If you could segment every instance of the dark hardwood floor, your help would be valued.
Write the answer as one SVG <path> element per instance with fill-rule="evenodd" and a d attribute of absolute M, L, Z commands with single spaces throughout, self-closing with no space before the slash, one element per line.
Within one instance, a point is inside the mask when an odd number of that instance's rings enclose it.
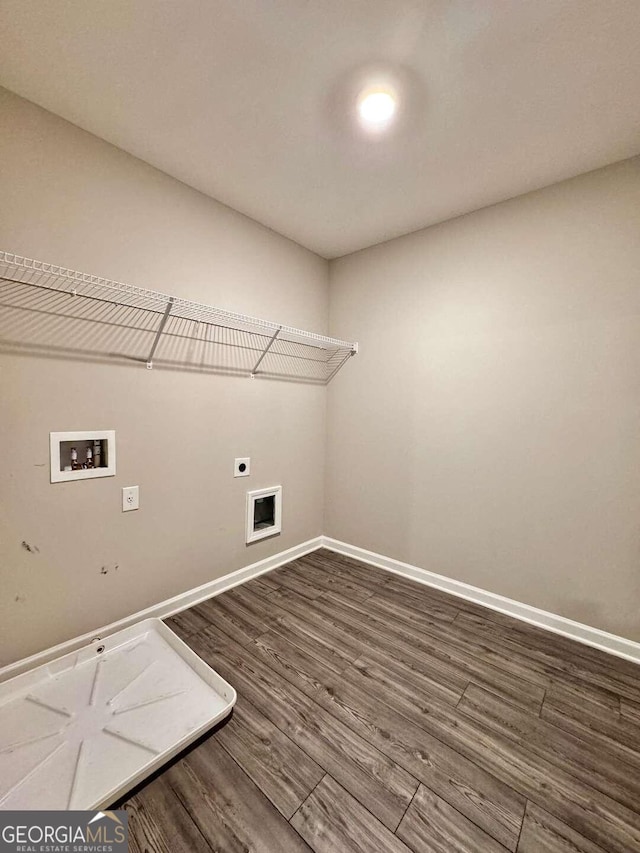
<path fill-rule="evenodd" d="M 631 853 L 640 851 L 640 667 L 465 601 L 327 551 L 318 551 L 167 620 L 170 627 L 239 691 L 233 716 L 127 800 L 132 851 L 186 852 L 289 851 L 404 853 Z"/>

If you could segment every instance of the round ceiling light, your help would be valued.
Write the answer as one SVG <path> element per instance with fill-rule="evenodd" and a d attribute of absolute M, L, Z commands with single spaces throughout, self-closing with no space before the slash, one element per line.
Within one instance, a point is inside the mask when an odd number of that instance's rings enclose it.
<path fill-rule="evenodd" d="M 388 89 L 367 89 L 359 95 L 357 107 L 361 123 L 367 128 L 376 130 L 386 128 L 392 121 L 397 111 L 397 100 L 394 94 Z"/>

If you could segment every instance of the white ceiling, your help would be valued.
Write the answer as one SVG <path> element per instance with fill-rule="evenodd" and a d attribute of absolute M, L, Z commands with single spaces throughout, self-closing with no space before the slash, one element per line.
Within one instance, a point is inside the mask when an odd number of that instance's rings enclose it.
<path fill-rule="evenodd" d="M 276 0 L 2 0 L 0 7 L 0 84 L 327 257 L 335 257 L 640 152 L 640 0 Z M 401 119 L 393 132 L 373 139 L 357 129 L 353 120 L 354 97 L 366 82 L 381 76 L 395 82 L 402 99 Z"/>

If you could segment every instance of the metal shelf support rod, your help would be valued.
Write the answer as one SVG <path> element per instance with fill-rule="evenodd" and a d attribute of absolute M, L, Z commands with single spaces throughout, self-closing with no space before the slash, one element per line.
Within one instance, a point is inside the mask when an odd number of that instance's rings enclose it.
<path fill-rule="evenodd" d="M 282 329 L 281 325 L 275 332 L 269 341 L 253 368 L 251 372 L 251 378 L 255 377 L 258 368 L 261 363 L 276 340 Z"/>
<path fill-rule="evenodd" d="M 161 320 L 146 363 L 148 369 L 152 369 L 154 365 L 152 361 L 161 336 L 167 322 L 173 306 L 174 301 L 173 297 L 170 297 Z"/>

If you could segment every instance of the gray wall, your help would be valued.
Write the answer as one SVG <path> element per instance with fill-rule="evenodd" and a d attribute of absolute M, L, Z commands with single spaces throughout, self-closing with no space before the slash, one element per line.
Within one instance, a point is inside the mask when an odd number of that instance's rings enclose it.
<path fill-rule="evenodd" d="M 634 159 L 331 262 L 331 330 L 360 341 L 362 352 L 329 390 L 326 533 L 336 538 L 640 641 L 640 159 Z"/>
<path fill-rule="evenodd" d="M 143 366 L 16 354 L 5 346 L 0 365 L 0 665 L 105 624 L 322 533 L 326 388 L 309 385 L 157 369 L 148 372 Z M 322 333 L 327 325 L 328 289 L 326 261 L 43 110 L 0 89 L 0 248 Z M 91 429 L 117 430 L 118 469 L 116 478 L 50 485 L 49 481 L 48 432 Z M 245 490 L 283 484 L 283 535 L 247 547 L 244 543 Z M 140 485 L 141 510 L 121 513 L 121 486 Z M 233 458 L 252 456 L 252 477 L 232 479 Z"/>
<path fill-rule="evenodd" d="M 294 244 L 25 101 L 0 90 L 0 248 L 321 332 L 326 330 L 331 275 L 331 334 L 361 342 L 361 351 L 330 386 L 327 424 L 325 388 L 145 367 L 118 362 L 33 355 L 6 344 L 0 351 L 0 664 L 83 633 L 322 533 L 635 639 L 640 639 L 640 573 L 637 568 L 640 446 L 640 159 L 632 160 L 327 264 Z M 48 466 L 48 431 L 115 427 L 118 440 L 118 475 L 113 479 L 50 485 Z M 244 544 L 244 490 L 277 483 L 284 485 L 283 534 L 247 548 Z M 120 488 L 140 484 L 141 510 L 122 515 Z M 254 472 L 249 480 L 230 477 L 236 455 L 251 455 Z M 17 329 L 38 336 L 41 324 Z"/>

